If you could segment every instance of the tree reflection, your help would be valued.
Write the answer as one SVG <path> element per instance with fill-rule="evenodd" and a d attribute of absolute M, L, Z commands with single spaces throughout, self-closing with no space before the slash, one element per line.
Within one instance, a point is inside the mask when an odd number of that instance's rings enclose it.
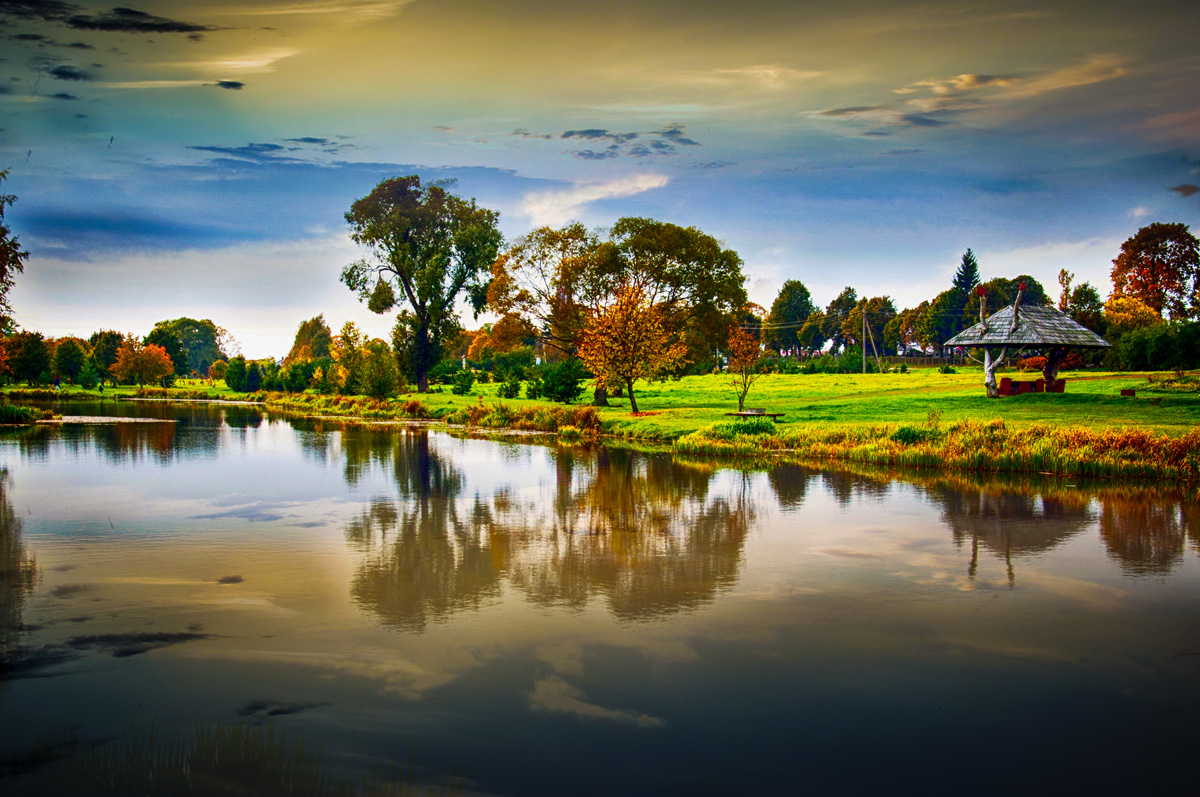
<path fill-rule="evenodd" d="M 927 481 L 924 485 L 927 495 L 941 508 L 943 521 L 950 527 L 956 547 L 970 543 L 971 551 L 968 574 L 972 579 L 978 573 L 980 547 L 1005 561 L 1008 585 L 1015 585 L 1014 559 L 1047 551 L 1086 529 L 1094 519 L 1087 493 L 1075 492 L 1045 495 L 1025 488 L 994 482 L 975 483 L 947 478 Z"/>
<path fill-rule="evenodd" d="M 35 560 L 28 553 L 23 545 L 21 520 L 15 513 L 8 495 L 9 476 L 6 469 L 0 469 L 0 670 L 4 670 L 4 664 L 13 661 L 19 654 L 20 640 L 24 627 L 22 618 L 25 602 L 34 589 L 38 574 Z"/>
<path fill-rule="evenodd" d="M 731 496 L 709 497 L 712 469 L 681 464 L 668 457 L 613 450 L 583 453 L 567 448 L 555 452 L 556 481 L 532 498 L 501 487 L 490 497 L 463 497 L 463 475 L 436 453 L 426 432 L 382 430 L 363 434 L 354 446 L 346 446 L 348 479 L 367 461 L 381 461 L 387 446 L 401 501 L 377 499 L 346 528 L 347 540 L 364 554 L 350 588 L 355 603 L 397 628 L 421 631 L 430 622 L 499 598 L 503 580 L 521 590 L 533 603 L 581 609 L 597 596 L 605 598 L 614 615 L 628 621 L 699 607 L 736 583 L 744 541 L 754 515 L 745 480 Z"/>
<path fill-rule="evenodd" d="M 1100 519 L 1100 533 L 1109 555 L 1118 561 L 1123 571 L 1132 575 L 1162 575 L 1171 571 L 1182 561 L 1186 540 L 1190 535 L 1194 545 L 1200 538 L 1200 507 L 1194 502 L 1165 500 L 1151 493 L 1144 492 L 1110 496 L 1102 499 L 1102 509 Z"/>

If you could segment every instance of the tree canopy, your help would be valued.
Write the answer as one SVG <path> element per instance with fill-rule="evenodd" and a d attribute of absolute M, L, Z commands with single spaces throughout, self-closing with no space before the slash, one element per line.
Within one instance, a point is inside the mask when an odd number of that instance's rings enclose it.
<path fill-rule="evenodd" d="M 794 348 L 797 344 L 797 334 L 815 309 L 810 292 L 804 284 L 797 280 L 789 280 L 783 283 L 766 320 L 766 327 L 763 334 L 763 344 L 768 348 L 777 351 Z"/>
<path fill-rule="evenodd" d="M 853 287 L 847 286 L 826 308 L 821 331 L 825 339 L 831 342 L 831 352 L 835 353 L 841 348 L 845 341 L 843 330 L 843 324 L 856 307 L 858 302 L 857 293 Z"/>
<path fill-rule="evenodd" d="M 1173 319 L 1184 319 L 1200 314 L 1200 242 L 1190 233 L 1188 225 L 1180 223 L 1169 224 L 1154 223 L 1142 228 L 1122 244 L 1120 254 L 1114 259 L 1111 274 L 1115 292 L 1138 299 L 1161 315 L 1168 314 Z"/>
<path fill-rule="evenodd" d="M 158 322 L 154 329 L 162 329 L 175 335 L 186 352 L 186 365 L 184 371 L 176 370 L 178 376 L 193 372 L 204 374 L 212 363 L 221 359 L 227 359 L 236 345 L 229 333 L 209 319 L 198 320 L 186 317 Z"/>
<path fill-rule="evenodd" d="M 300 323 L 295 336 L 293 344 L 284 360 L 285 365 L 331 357 L 332 332 L 325 320 L 322 313 L 310 319 Z"/>
<path fill-rule="evenodd" d="M 436 183 L 423 186 L 418 175 L 382 180 L 370 194 L 354 202 L 345 217 L 351 228 L 351 239 L 370 250 L 369 257 L 345 266 L 340 279 L 377 313 L 386 313 L 400 302 L 404 307 L 397 321 L 408 336 L 407 364 L 420 392 L 428 391 L 428 371 L 440 360 L 445 341 L 459 326 L 454 310 L 460 296 L 468 297 L 478 314 L 486 302 L 486 276 L 502 243 L 497 213 L 454 195 Z"/>

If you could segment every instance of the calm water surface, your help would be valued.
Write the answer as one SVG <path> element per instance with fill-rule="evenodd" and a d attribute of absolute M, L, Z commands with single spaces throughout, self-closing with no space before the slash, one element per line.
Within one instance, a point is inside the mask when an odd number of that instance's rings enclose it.
<path fill-rule="evenodd" d="M 46 426 L 0 434 L 0 463 L 5 469 L 0 515 L 0 756 L 15 757 L 39 734 L 71 728 L 83 740 L 111 739 L 145 718 L 185 735 L 201 722 L 270 721 L 322 745 L 327 765 L 351 774 L 400 757 L 437 772 L 465 771 L 479 794 L 591 794 L 828 793 L 907 788 L 938 793 L 1040 791 L 1120 793 L 1190 791 L 1200 703 L 1200 506 L 1177 494 L 1122 485 L 1074 486 L 1061 481 L 988 483 L 965 477 L 883 477 L 785 467 L 752 473 L 642 453 L 458 438 L 416 426 L 353 427 L 270 416 L 251 407 L 63 404 L 65 414 L 134 414 L 173 422 Z"/>

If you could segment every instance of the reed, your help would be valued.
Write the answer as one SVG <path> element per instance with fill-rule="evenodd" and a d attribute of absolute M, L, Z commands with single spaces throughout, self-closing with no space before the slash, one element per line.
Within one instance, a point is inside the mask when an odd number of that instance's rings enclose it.
<path fill-rule="evenodd" d="M 1093 478 L 1130 478 L 1187 481 L 1200 480 L 1200 428 L 1177 438 L 1143 429 L 1118 428 L 1098 429 L 1036 425 L 1011 430 L 1000 418 L 981 422 L 964 418 L 944 427 L 937 423 L 924 426 L 906 425 L 787 427 L 770 434 L 733 434 L 720 424 L 713 424 L 677 440 L 673 450 L 683 454 L 745 457 L 766 456 L 816 460 L 838 460 L 908 468 L 942 468 L 968 471 L 1034 473 Z"/>
<path fill-rule="evenodd" d="M 405 765 L 396 761 L 356 780 L 332 775 L 323 761 L 320 746 L 314 748 L 306 740 L 288 736 L 287 730 L 278 731 L 271 723 L 218 725 L 199 724 L 189 742 L 159 732 L 154 721 L 127 729 L 121 740 L 85 747 L 70 735 L 38 740 L 26 762 L 0 779 L 5 795 L 78 794 L 101 795 L 193 795 L 238 794 L 334 797 L 429 795 L 433 797 L 462 794 L 463 780 L 455 774 L 420 776 L 414 764 Z"/>

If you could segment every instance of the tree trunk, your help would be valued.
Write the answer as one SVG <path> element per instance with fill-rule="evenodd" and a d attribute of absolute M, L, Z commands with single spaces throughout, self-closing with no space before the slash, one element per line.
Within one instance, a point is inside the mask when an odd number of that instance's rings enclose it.
<path fill-rule="evenodd" d="M 1064 347 L 1051 349 L 1047 357 L 1047 361 L 1042 373 L 1046 383 L 1045 388 L 1048 393 L 1056 380 L 1059 369 L 1069 353 L 1069 349 Z"/>
<path fill-rule="evenodd" d="M 593 406 L 601 407 L 605 407 L 609 406 L 607 390 L 603 388 L 595 388 L 593 396 Z"/>
<path fill-rule="evenodd" d="M 428 393 L 428 378 L 427 373 L 423 372 L 417 375 L 417 389 L 418 393 Z"/>
<path fill-rule="evenodd" d="M 632 382 L 629 383 L 627 383 L 627 389 L 631 407 L 631 413 L 638 413 L 637 405 Z"/>
<path fill-rule="evenodd" d="M 1006 349 L 1002 349 L 999 358 L 993 362 L 990 350 L 987 346 L 983 347 L 984 361 L 984 370 L 985 378 L 984 382 L 987 396 L 993 398 L 1000 396 L 999 392 L 995 372 L 998 367 L 1005 359 Z"/>

